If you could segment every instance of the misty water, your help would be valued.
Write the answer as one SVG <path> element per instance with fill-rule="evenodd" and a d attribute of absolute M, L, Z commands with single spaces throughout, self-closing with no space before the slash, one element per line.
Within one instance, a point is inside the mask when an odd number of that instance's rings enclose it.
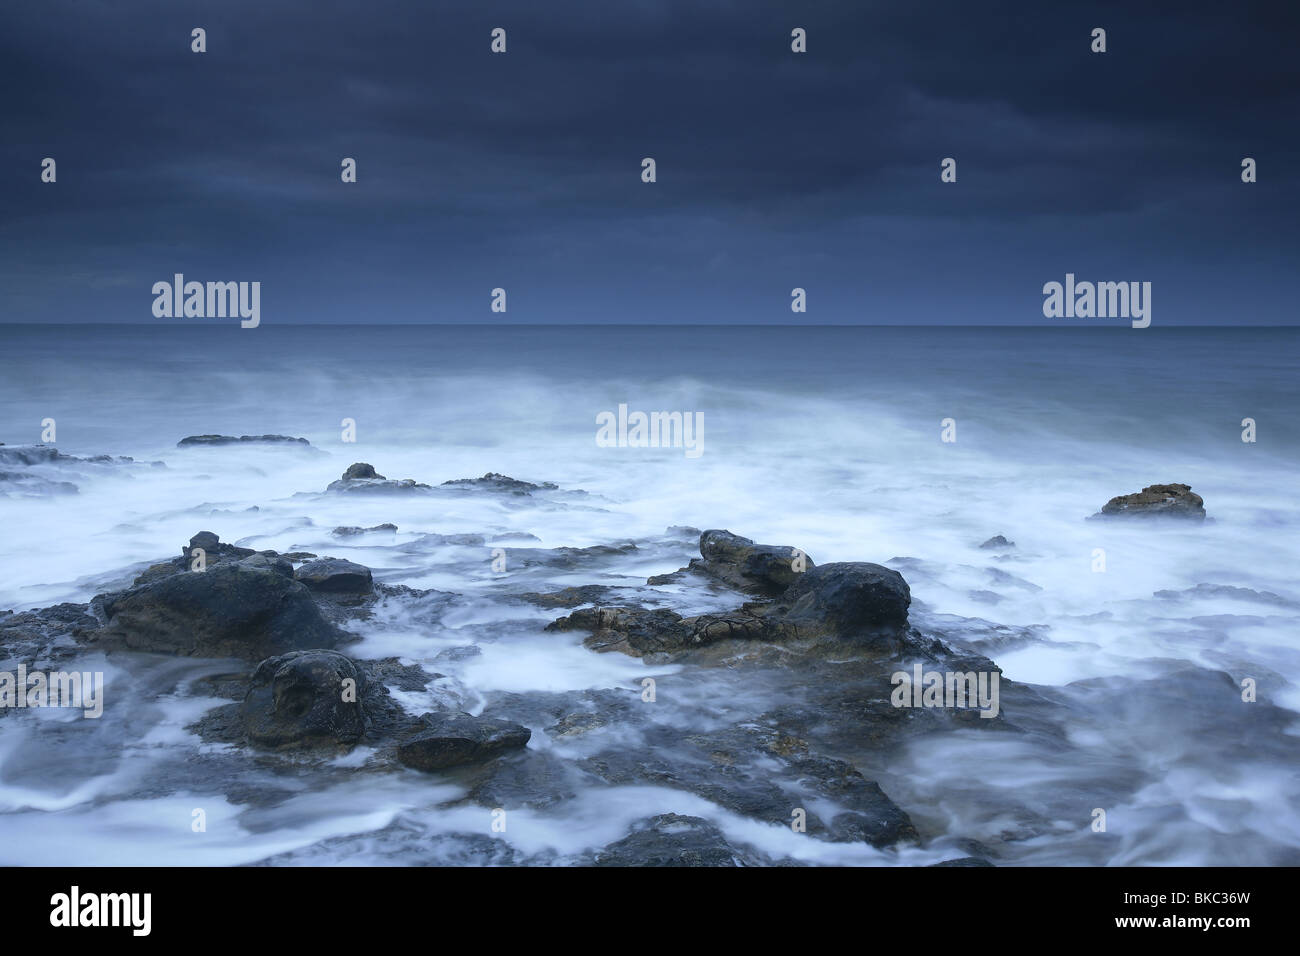
<path fill-rule="evenodd" d="M 697 555 L 696 538 L 675 528 L 724 528 L 761 542 L 799 547 L 818 563 L 871 560 L 901 571 L 912 590 L 911 624 L 1003 669 L 1002 733 L 977 726 L 919 734 L 893 747 L 839 738 L 832 756 L 851 762 L 912 817 L 922 841 L 895 849 L 826 842 L 669 786 L 586 785 L 510 811 L 507 832 L 491 832 L 489 808 L 466 801 L 457 774 L 359 773 L 366 747 L 297 771 L 224 757 L 187 727 L 220 701 L 202 688 L 230 662 L 84 652 L 78 667 L 107 674 L 103 718 L 56 710 L 10 712 L 0 722 L 0 864 L 569 863 L 624 836 L 637 820 L 669 811 L 701 817 L 773 860 L 860 865 L 928 864 L 988 848 L 996 864 L 1300 865 L 1300 587 L 1297 583 L 1300 334 L 1292 330 L 607 327 L 260 327 L 0 327 L 0 442 L 33 444 L 52 417 L 63 454 L 130 456 L 142 465 L 83 469 L 75 495 L 0 497 L 0 609 L 34 609 L 118 589 L 205 529 L 241 546 L 339 556 L 372 567 L 377 581 L 455 594 L 436 609 L 384 603 L 344 651 L 357 658 L 397 657 L 428 670 L 427 688 L 392 692 L 413 714 L 449 705 L 475 714 L 502 697 L 617 689 L 638 702 L 644 676 L 659 686 L 644 722 L 568 740 L 534 723 L 528 748 L 577 762 L 597 747 L 645 748 L 649 725 L 709 730 L 800 700 L 805 688 L 739 669 L 662 665 L 584 648 L 581 634 L 542 630 L 561 614 L 505 598 L 589 583 L 638 586 L 648 600 L 687 614 L 741 603 L 681 585 L 647 588 L 646 577 L 676 570 Z M 430 485 L 495 472 L 559 487 L 545 496 L 320 496 L 355 461 Z M 598 447 L 595 417 L 624 403 L 634 410 L 703 413 L 702 450 Z M 1190 484 L 1213 520 L 1194 524 L 1086 521 L 1111 497 L 1164 481 Z M 428 535 L 494 536 L 510 550 L 637 544 L 579 569 L 530 560 L 495 572 L 490 549 Z M 316 451 L 250 446 L 177 448 L 185 435 L 302 435 Z M 399 531 L 339 539 L 332 528 L 388 523 Z M 998 533 L 1016 544 L 1005 552 L 978 547 Z M 1242 442 L 1244 418 L 1256 421 L 1258 441 Z M 206 832 L 191 831 L 193 809 L 205 809 Z M 1107 832 L 1093 832 L 1093 809 L 1106 810 Z M 356 421 L 356 443 L 342 441 L 342 420 Z M 1258 701 L 1241 700 L 1246 678 L 1256 681 Z M 941 441 L 942 420 L 954 420 L 956 441 Z"/>

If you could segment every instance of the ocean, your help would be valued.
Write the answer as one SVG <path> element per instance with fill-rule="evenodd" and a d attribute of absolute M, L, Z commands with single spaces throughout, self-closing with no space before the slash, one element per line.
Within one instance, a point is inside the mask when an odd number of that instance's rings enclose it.
<path fill-rule="evenodd" d="M 106 672 L 106 713 L 97 723 L 52 710 L 0 719 L 0 864 L 448 863 L 497 861 L 564 864 L 620 838 L 636 820 L 665 811 L 699 816 L 774 859 L 858 865 L 933 863 L 979 845 L 1004 865 L 1300 865 L 1300 588 L 1299 584 L 1300 329 L 653 326 L 231 326 L 0 325 L 0 442 L 34 444 L 51 418 L 60 453 L 133 457 L 137 464 L 76 469 L 77 494 L 0 496 L 0 610 L 40 608 L 116 589 L 205 529 L 243 546 L 338 555 L 372 567 L 376 580 L 457 595 L 435 621 L 389 608 L 364 626 L 353 657 L 397 657 L 438 675 L 429 689 L 397 694 L 412 713 L 450 701 L 473 714 L 512 695 L 569 694 L 660 681 L 655 721 L 701 729 L 746 719 L 802 692 L 720 669 L 655 664 L 583 648 L 580 635 L 542 630 L 563 612 L 522 607 L 508 595 L 594 583 L 639 586 L 697 556 L 689 529 L 719 529 L 804 551 L 817 563 L 869 560 L 901 571 L 911 588 L 913 626 L 994 661 L 1021 696 L 1003 700 L 1008 733 L 963 728 L 918 735 L 883 753 L 868 740 L 839 742 L 832 756 L 854 764 L 910 816 L 925 839 L 901 850 L 817 840 L 670 786 L 572 784 L 552 801 L 525 801 L 497 834 L 454 777 L 357 773 L 366 749 L 336 758 L 333 774 L 186 768 L 214 748 L 186 728 L 221 701 L 200 691 L 212 661 L 86 654 L 84 669 Z M 549 496 L 320 496 L 354 462 L 432 485 L 491 472 L 559 487 Z M 698 416 L 698 449 L 598 444 L 597 417 L 620 409 Z M 1204 497 L 1206 523 L 1089 522 L 1112 497 L 1174 481 Z M 486 535 L 545 549 L 637 544 L 589 566 L 536 561 L 494 571 L 492 548 L 436 541 L 429 535 Z M 252 445 L 177 448 L 180 439 L 199 434 L 303 436 L 312 449 Z M 529 747 L 576 766 L 590 754 L 537 728 Z M 670 587 L 670 601 L 684 614 L 718 607 L 715 597 Z M 339 539 L 331 529 L 389 522 L 398 532 Z M 495 848 L 477 849 L 458 835 L 483 831 Z M 996 534 L 1015 543 L 1004 551 L 979 547 Z M 206 831 L 190 828 L 194 809 L 205 809 Z"/>

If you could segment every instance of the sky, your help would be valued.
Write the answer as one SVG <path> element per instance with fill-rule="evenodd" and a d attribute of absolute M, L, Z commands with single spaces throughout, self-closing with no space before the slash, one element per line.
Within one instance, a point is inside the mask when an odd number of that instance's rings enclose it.
<path fill-rule="evenodd" d="M 941 2 L 656 0 L 449 2 L 442 0 L 4 0 L 0 15 L 0 322 L 204 322 L 154 318 L 152 285 L 182 272 L 187 281 L 260 281 L 262 323 L 568 323 L 1124 325 L 1122 320 L 1043 317 L 1043 284 L 1054 281 L 1150 281 L 1153 326 L 1298 324 L 1294 282 L 1300 262 L 1300 57 L 1294 52 L 1300 9 L 1290 3 Z M 1241 182 L 1242 158 L 1256 159 L 1258 182 Z M 491 312 L 493 288 L 506 289 L 507 313 Z M 343 158 L 357 160 L 357 182 L 341 182 Z M 791 51 L 792 29 L 806 29 L 807 53 Z M 940 162 L 955 158 L 957 182 L 941 182 Z M 807 312 L 791 312 L 793 288 L 806 289 Z M 1093 28 L 1106 29 L 1106 53 L 1091 52 Z M 193 28 L 206 30 L 206 53 L 191 52 Z M 506 53 L 492 53 L 492 29 L 506 30 Z M 56 182 L 41 182 L 43 158 L 56 160 Z M 655 159 L 657 182 L 642 182 L 643 158 Z"/>

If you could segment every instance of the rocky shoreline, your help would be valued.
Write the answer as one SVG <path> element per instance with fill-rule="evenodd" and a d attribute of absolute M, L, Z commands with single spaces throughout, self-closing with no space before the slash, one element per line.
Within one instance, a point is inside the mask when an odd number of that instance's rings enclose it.
<path fill-rule="evenodd" d="M 678 569 L 650 575 L 642 589 L 591 583 L 544 591 L 513 591 L 505 600 L 555 613 L 544 633 L 579 636 L 589 651 L 640 658 L 651 678 L 664 666 L 769 688 L 770 708 L 731 719 L 663 720 L 654 711 L 655 692 L 641 687 L 559 692 L 493 693 L 475 708 L 453 693 L 441 694 L 442 707 L 414 714 L 401 698 L 429 691 L 443 675 L 421 664 L 347 653 L 378 609 L 400 606 L 432 620 L 458 600 L 453 593 L 383 583 L 373 569 L 348 559 L 300 551 L 281 553 L 232 545 L 207 529 L 193 535 L 176 556 L 144 568 L 127 586 L 81 603 L 0 615 L 0 645 L 7 655 L 56 666 L 88 651 L 129 658 L 157 655 L 230 661 L 230 667 L 205 682 L 205 692 L 226 702 L 207 709 L 188 729 L 214 750 L 194 758 L 234 784 L 256 768 L 297 778 L 414 773 L 455 781 L 466 793 L 450 805 L 493 809 L 559 807 L 581 788 L 643 786 L 690 793 L 741 819 L 787 828 L 795 818 L 808 839 L 888 850 L 939 842 L 946 835 L 925 830 L 871 777 L 890 755 L 918 735 L 943 732 L 1024 733 L 1008 713 L 1044 705 L 1032 690 L 1002 680 L 1003 712 L 989 719 L 975 705 L 905 709 L 891 703 L 892 675 L 918 664 L 949 672 L 1001 673 L 994 661 L 959 649 L 910 622 L 911 590 L 900 570 L 865 561 L 818 564 L 798 547 L 760 544 L 724 529 L 669 528 L 665 541 L 697 539 L 699 555 Z M 795 862 L 728 839 L 705 818 L 651 809 L 628 833 L 578 862 L 599 865 L 775 865 Z M 385 478 L 367 463 L 355 463 L 325 494 L 430 494 L 438 490 L 512 498 L 560 490 L 495 474 L 434 485 Z M 1102 513 L 1205 515 L 1200 498 L 1183 485 L 1151 487 Z M 607 556 L 639 549 L 634 542 L 584 549 L 511 547 L 518 567 L 537 564 L 585 571 Z M 511 848 L 465 833 L 467 859 L 476 862 L 522 862 Z M 993 865 L 997 848 L 979 845 L 955 853 L 940 865 Z M 335 527 L 337 539 L 396 533 L 395 524 Z M 705 595 L 717 609 L 695 614 L 673 608 L 681 594 Z M 274 804 L 278 790 L 263 786 L 231 800 Z M 654 676 L 660 694 L 671 695 L 678 677 Z M 1000 534 L 979 547 L 1004 551 L 1015 547 Z M 485 546 L 489 536 L 463 536 L 457 544 Z M 359 755 L 340 769 L 338 757 Z"/>

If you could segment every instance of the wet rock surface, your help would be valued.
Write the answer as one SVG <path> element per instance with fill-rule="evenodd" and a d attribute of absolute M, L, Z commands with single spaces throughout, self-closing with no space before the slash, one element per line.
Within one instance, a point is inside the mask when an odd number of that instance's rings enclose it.
<path fill-rule="evenodd" d="M 342 559 L 322 558 L 303 564 L 294 571 L 294 578 L 314 591 L 350 594 L 367 594 L 373 589 L 373 577 L 370 569 L 362 565 Z"/>
<path fill-rule="evenodd" d="M 1190 486 L 1183 484 L 1158 484 L 1145 487 L 1140 492 L 1114 497 L 1107 502 L 1093 519 L 1122 517 L 1129 518 L 1175 518 L 1191 521 L 1203 521 L 1206 517 L 1203 499 L 1191 491 Z"/>
<path fill-rule="evenodd" d="M 340 479 L 330 483 L 325 492 L 334 494 L 345 493 L 385 494 L 398 493 L 424 493 L 432 490 L 431 486 L 411 479 L 394 480 L 377 473 L 373 466 L 368 463 L 353 463 L 343 474 Z"/>
<path fill-rule="evenodd" d="M 436 771 L 465 764 L 483 762 L 511 750 L 523 748 L 531 737 L 531 731 L 512 722 L 462 713 L 424 714 L 420 719 L 420 729 L 397 746 L 397 757 L 404 765 L 422 771 Z"/>
<path fill-rule="evenodd" d="M 252 675 L 249 689 L 239 709 L 246 738 L 255 745 L 274 748 L 287 747 L 346 746 L 356 743 L 365 733 L 366 721 L 362 703 L 366 690 L 366 679 L 363 673 L 348 657 L 326 649 L 293 652 L 261 661 Z"/>
<path fill-rule="evenodd" d="M 187 656 L 261 658 L 289 650 L 333 646 L 343 640 L 343 633 L 324 619 L 306 587 L 273 570 L 246 565 L 241 562 L 222 562 L 202 572 L 182 572 L 96 599 L 107 620 L 104 628 L 91 637 L 98 646 Z"/>
<path fill-rule="evenodd" d="M 236 436 L 207 434 L 185 437 L 177 443 L 177 447 L 216 447 L 234 445 L 275 445 L 302 448 L 312 448 L 311 443 L 305 438 L 280 435 Z"/>
<path fill-rule="evenodd" d="M 800 838 L 885 852 L 924 845 L 927 836 L 879 776 L 890 755 L 918 736 L 959 728 L 1017 733 L 1007 721 L 947 710 L 902 710 L 890 705 L 891 674 L 917 660 L 951 668 L 996 669 L 992 662 L 921 633 L 909 623 L 910 591 L 899 572 L 871 563 L 792 564 L 792 548 L 765 546 L 721 530 L 699 534 L 701 557 L 680 578 L 685 604 L 699 596 L 716 609 L 696 614 L 647 602 L 669 600 L 650 585 L 579 583 L 549 591 L 513 589 L 511 606 L 542 616 L 534 641 L 566 641 L 579 634 L 587 648 L 635 656 L 660 683 L 658 698 L 642 686 L 477 695 L 449 676 L 490 648 L 497 635 L 474 628 L 421 664 L 396 658 L 364 659 L 339 651 L 358 629 L 381 626 L 383 608 L 400 608 L 403 624 L 449 637 L 443 621 L 464 602 L 457 594 L 377 583 L 367 566 L 338 558 L 240 547 L 202 530 L 171 559 L 146 568 L 129 588 L 99 595 L 89 603 L 0 616 L 0 643 L 53 655 L 85 648 L 108 651 L 133 668 L 131 652 L 233 660 L 195 684 L 193 692 L 221 700 L 188 725 L 200 741 L 223 746 L 194 758 L 194 767 L 219 779 L 230 800 L 256 807 L 279 805 L 306 786 L 420 770 L 432 787 L 450 787 L 448 811 L 479 813 L 503 807 L 563 817 L 592 793 L 678 794 L 741 819 L 786 831 L 801 816 Z M 646 814 L 619 837 L 572 861 L 609 866 L 723 866 L 793 864 L 740 841 L 709 817 L 673 811 Z M 679 561 L 695 529 L 678 528 L 655 540 L 570 548 L 510 547 L 511 571 L 582 576 L 625 562 Z M 437 836 L 470 861 L 523 862 L 518 852 L 473 834 Z M 491 536 L 429 533 L 394 549 L 483 547 Z M 388 481 L 362 464 L 345 481 Z M 571 611 L 541 630 L 549 608 Z M 733 703 L 752 697 L 767 706 L 749 711 Z M 680 669 L 670 679 L 653 669 L 669 662 Z M 720 681 L 738 690 L 719 696 Z M 192 570 L 201 552 L 206 570 Z M 510 487 L 484 489 L 516 496 Z"/>

